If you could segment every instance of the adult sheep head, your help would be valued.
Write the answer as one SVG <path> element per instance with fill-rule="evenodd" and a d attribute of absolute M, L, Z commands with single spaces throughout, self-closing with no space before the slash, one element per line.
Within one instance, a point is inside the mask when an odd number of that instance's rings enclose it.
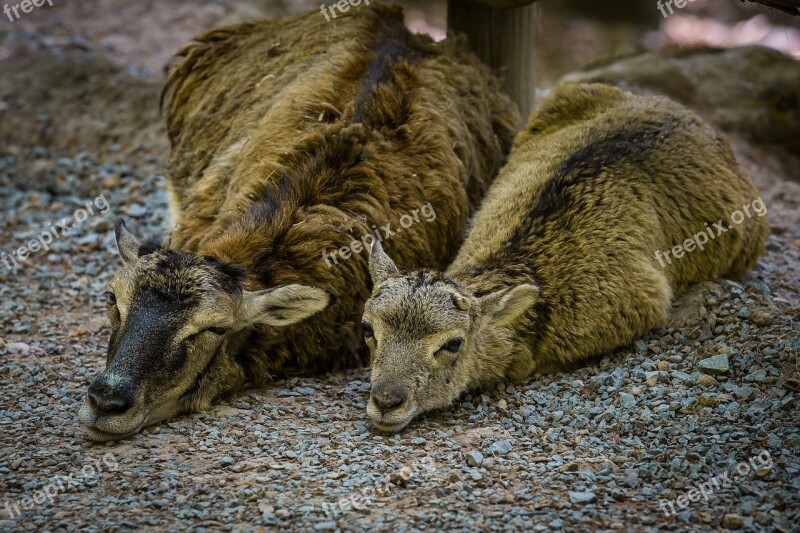
<path fill-rule="evenodd" d="M 108 347 L 106 369 L 91 383 L 78 417 L 91 440 L 103 441 L 120 439 L 137 432 L 143 427 L 183 412 L 205 409 L 215 397 L 231 388 L 231 384 L 245 382 L 231 346 L 241 346 L 246 339 L 248 327 L 259 324 L 281 327 L 297 323 L 329 307 L 335 297 L 324 288 L 302 284 L 291 284 L 255 291 L 245 290 L 245 272 L 241 267 L 198 254 L 167 248 L 153 242 L 139 243 L 119 218 L 115 227 L 117 245 L 123 265 L 110 282 L 106 294 L 109 317 L 112 329 Z"/>

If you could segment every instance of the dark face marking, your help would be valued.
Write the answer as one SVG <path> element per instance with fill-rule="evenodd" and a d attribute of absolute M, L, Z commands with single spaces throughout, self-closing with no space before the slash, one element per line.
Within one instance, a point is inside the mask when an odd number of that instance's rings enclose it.
<path fill-rule="evenodd" d="M 165 249 L 155 242 L 147 242 L 139 247 L 139 259 L 125 267 L 109 285 L 109 290 L 120 294 L 106 297 L 112 328 L 108 346 L 106 370 L 95 379 L 89 390 L 95 411 L 85 411 L 83 423 L 88 423 L 93 412 L 107 416 L 113 413 L 117 418 L 105 420 L 97 430 L 108 431 L 105 427 L 132 428 L 148 419 L 150 413 L 168 405 L 169 413 L 176 415 L 193 382 L 203 381 L 203 375 L 219 352 L 235 308 L 236 297 L 242 295 L 243 273 L 240 268 L 211 258 Z M 119 402 L 124 391 L 126 411 L 110 411 L 106 407 Z"/>
<path fill-rule="evenodd" d="M 167 300 L 157 293 L 149 291 L 141 294 L 132 302 L 124 324 L 114 323 L 108 354 L 108 370 L 113 372 L 122 371 L 136 384 L 156 373 L 162 378 L 173 378 L 186 362 L 186 343 L 182 342 L 176 346 L 175 339 L 177 333 L 189 320 L 191 309 L 195 306 L 190 300 L 176 301 Z"/>

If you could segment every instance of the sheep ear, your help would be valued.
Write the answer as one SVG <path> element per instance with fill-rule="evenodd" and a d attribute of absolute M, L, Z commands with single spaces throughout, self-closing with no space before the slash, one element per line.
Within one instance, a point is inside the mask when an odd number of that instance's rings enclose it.
<path fill-rule="evenodd" d="M 334 294 L 326 289 L 317 286 L 298 284 L 291 284 L 255 292 L 245 291 L 243 295 L 244 302 L 238 317 L 241 327 L 259 323 L 275 326 L 285 326 L 294 324 L 325 310 L 335 302 L 336 298 Z"/>
<path fill-rule="evenodd" d="M 497 327 L 506 326 L 512 323 L 533 306 L 538 299 L 540 291 L 537 286 L 530 284 L 521 284 L 490 293 L 480 298 L 480 305 L 481 311 L 487 319 L 487 323 Z"/>
<path fill-rule="evenodd" d="M 399 272 L 395 264 L 392 260 L 385 252 L 380 242 L 375 238 L 370 249 L 369 268 L 372 281 L 375 287 L 384 281 L 390 276 Z"/>
<path fill-rule="evenodd" d="M 124 264 L 126 264 L 137 259 L 138 257 L 138 251 L 140 244 L 138 240 L 129 232 L 123 218 L 118 218 L 115 223 L 115 231 L 116 243 L 119 254 Z"/>

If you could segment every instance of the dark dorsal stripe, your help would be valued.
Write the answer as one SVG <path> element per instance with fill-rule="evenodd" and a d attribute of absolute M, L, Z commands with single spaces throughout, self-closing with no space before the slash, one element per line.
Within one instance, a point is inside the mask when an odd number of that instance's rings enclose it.
<path fill-rule="evenodd" d="M 360 89 L 354 101 L 354 123 L 363 123 L 370 127 L 378 127 L 380 124 L 369 124 L 372 113 L 370 112 L 377 87 L 390 81 L 393 68 L 400 60 L 413 63 L 426 56 L 431 54 L 430 50 L 414 40 L 412 35 L 403 25 L 402 20 L 392 20 L 378 26 L 375 32 L 376 40 L 373 46 L 374 52 L 371 59 L 366 68 Z"/>

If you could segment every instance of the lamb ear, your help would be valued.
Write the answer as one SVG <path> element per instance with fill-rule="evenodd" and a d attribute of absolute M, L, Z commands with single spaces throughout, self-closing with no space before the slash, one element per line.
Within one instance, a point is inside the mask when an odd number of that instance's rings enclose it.
<path fill-rule="evenodd" d="M 496 326 L 506 326 L 512 323 L 535 304 L 539 296 L 540 290 L 535 284 L 521 284 L 490 293 L 480 298 L 480 307 L 489 324 Z"/>
<path fill-rule="evenodd" d="M 386 254 L 380 242 L 375 238 L 370 249 L 369 268 L 372 281 L 375 287 L 384 281 L 390 276 L 399 272 L 399 271 L 392 259 Z"/>
<path fill-rule="evenodd" d="M 299 284 L 290 284 L 260 291 L 244 291 L 244 303 L 238 317 L 241 327 L 259 323 L 275 326 L 285 326 L 297 323 L 318 313 L 325 310 L 335 302 L 336 298 L 333 293 L 321 287 Z"/>
<path fill-rule="evenodd" d="M 138 240 L 129 232 L 123 218 L 118 218 L 115 222 L 115 231 L 116 243 L 119 254 L 124 264 L 126 264 L 137 259 L 138 257 L 138 251 L 140 244 Z"/>

